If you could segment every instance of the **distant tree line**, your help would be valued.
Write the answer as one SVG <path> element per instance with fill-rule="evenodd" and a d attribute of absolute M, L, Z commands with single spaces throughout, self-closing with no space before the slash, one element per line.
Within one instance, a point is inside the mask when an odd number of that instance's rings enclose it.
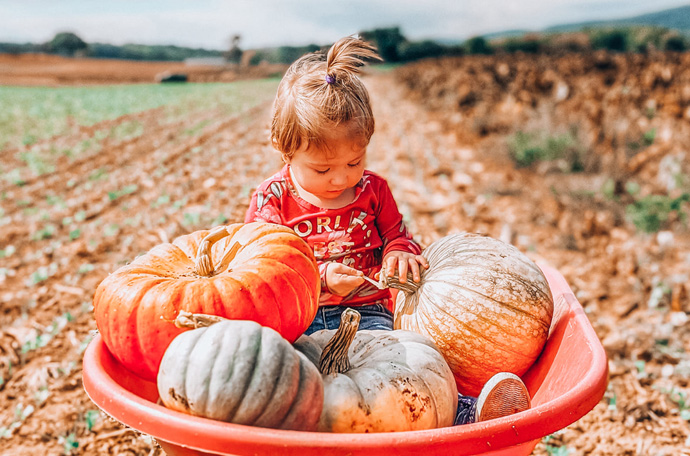
<path fill-rule="evenodd" d="M 605 49 L 616 52 L 645 52 L 652 49 L 674 51 L 683 51 L 690 50 L 690 38 L 675 31 L 661 27 L 621 26 L 613 28 L 590 28 L 578 33 L 555 33 L 543 34 L 529 33 L 515 37 L 489 39 L 478 36 L 456 44 L 444 44 L 431 40 L 411 41 L 404 36 L 399 27 L 383 28 L 359 32 L 362 38 L 375 44 L 384 61 L 390 63 L 403 63 L 426 58 L 479 54 L 522 53 L 547 53 L 580 52 L 599 49 Z M 263 61 L 270 63 L 290 63 L 306 53 L 325 49 L 329 46 L 310 45 L 298 47 L 283 47 L 255 50 L 249 64 L 257 64 Z"/>
<path fill-rule="evenodd" d="M 403 63 L 425 58 L 478 54 L 512 53 L 516 52 L 539 53 L 580 52 L 595 49 L 605 49 L 616 52 L 645 52 L 652 49 L 683 52 L 690 49 L 690 38 L 676 31 L 661 27 L 620 26 L 584 28 L 581 32 L 542 33 L 531 33 L 515 37 L 489 39 L 479 36 L 454 44 L 444 44 L 431 40 L 411 41 L 404 36 L 399 27 L 381 28 L 359 32 L 362 38 L 374 43 L 386 63 Z M 155 61 L 181 61 L 187 58 L 212 57 L 222 57 L 231 63 L 239 63 L 244 51 L 239 47 L 240 35 L 232 35 L 230 49 L 223 51 L 165 45 L 150 45 L 128 44 L 119 46 L 99 43 L 87 43 L 72 32 L 61 32 L 47 43 L 0 43 L 0 53 L 49 53 L 67 56 Z M 303 46 L 283 46 L 251 50 L 246 61 L 252 66 L 262 62 L 289 64 L 306 53 L 322 50 L 328 47 L 311 44 Z"/>
<path fill-rule="evenodd" d="M 690 49 L 690 40 L 687 35 L 662 27 L 640 26 L 618 26 L 616 27 L 595 27 L 585 28 L 579 32 L 546 33 L 542 34 L 528 33 L 517 37 L 497 38 L 489 41 L 483 37 L 474 37 L 464 42 L 464 49 L 467 54 L 522 53 L 547 53 L 580 52 L 602 49 L 614 52 L 647 52 L 653 50 L 682 52 Z"/>
<path fill-rule="evenodd" d="M 224 51 L 218 50 L 209 50 L 201 48 L 189 48 L 170 45 L 152 45 L 126 44 L 121 46 L 99 43 L 86 43 L 77 35 L 71 32 L 60 32 L 51 41 L 44 43 L 0 43 L 0 53 L 18 54 L 23 53 L 46 53 L 73 57 L 73 56 L 97 58 L 119 59 L 153 61 L 182 61 L 187 58 L 194 57 L 224 57 Z"/>

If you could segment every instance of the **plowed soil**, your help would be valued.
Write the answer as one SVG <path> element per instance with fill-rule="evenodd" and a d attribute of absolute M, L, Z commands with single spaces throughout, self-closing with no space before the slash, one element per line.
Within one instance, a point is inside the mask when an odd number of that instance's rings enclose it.
<path fill-rule="evenodd" d="M 610 382 L 606 395 L 586 417 L 540 443 L 533 454 L 610 455 L 689 455 L 690 433 L 687 398 L 690 369 L 689 279 L 690 275 L 690 234 L 678 211 L 656 233 L 641 233 L 630 221 L 625 207 L 634 201 L 624 185 L 634 181 L 642 192 L 676 194 L 690 175 L 686 154 L 690 140 L 685 96 L 689 66 L 675 54 L 642 60 L 623 56 L 593 55 L 585 57 L 481 57 L 417 63 L 389 73 L 372 72 L 365 77 L 374 105 L 377 129 L 368 150 L 368 167 L 386 177 L 415 236 L 424 246 L 453 231 L 478 231 L 515 244 L 533 258 L 552 264 L 563 274 L 584 307 L 609 356 Z M 161 242 L 210 225 L 221 214 L 229 222 L 242 221 L 252 189 L 281 165 L 280 157 L 266 141 L 270 104 L 263 104 L 234 116 L 216 116 L 204 129 L 190 135 L 182 123 L 161 124 L 155 110 L 118 118 L 114 123 L 137 119 L 145 134 L 118 143 L 105 139 L 94 153 L 79 160 L 60 162 L 53 172 L 19 186 L 1 181 L 3 217 L 0 227 L 0 249 L 13 248 L 0 267 L 0 407 L 0 455 L 156 455 L 162 453 L 153 440 L 106 417 L 87 397 L 81 384 L 81 354 L 96 330 L 90 303 L 97 285 L 106 275 Z M 520 168 L 509 157 L 509 143 L 518 131 L 571 131 L 574 124 L 582 162 L 576 173 L 569 157 Z M 47 236 L 37 236 L 41 226 L 24 209 L 29 205 L 42 213 L 41 223 L 50 222 L 57 228 Z M 53 141 L 78 143 L 89 131 L 77 129 Z M 65 217 L 82 218 L 80 236 L 71 236 Z M 629 142 L 653 128 L 655 137 L 633 149 Z M 92 182 L 86 177 L 100 168 L 109 175 L 107 181 Z M 14 162 L 10 154 L 2 154 L 3 167 Z M 65 204 L 51 204 L 49 195 L 58 195 Z M 608 181 L 614 184 L 610 193 L 600 191 Z"/>
<path fill-rule="evenodd" d="M 237 80 L 264 77 L 284 71 L 285 65 L 262 64 L 255 66 L 219 65 L 188 65 L 182 62 L 155 62 L 108 59 L 69 58 L 55 55 L 41 54 L 0 54 L 0 84 L 5 85 L 36 86 L 60 86 L 106 84 L 149 83 L 155 82 L 167 74 L 185 74 L 189 82 L 229 82 Z"/>

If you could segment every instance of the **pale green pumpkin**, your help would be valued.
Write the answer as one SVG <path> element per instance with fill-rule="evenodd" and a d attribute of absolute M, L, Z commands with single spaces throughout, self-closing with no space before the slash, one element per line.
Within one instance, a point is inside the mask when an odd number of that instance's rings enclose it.
<path fill-rule="evenodd" d="M 315 430 L 321 413 L 323 400 L 323 385 L 319 371 L 303 354 L 295 350 L 290 343 L 274 330 L 251 321 L 214 318 L 211 325 L 184 332 L 173 339 L 162 359 L 157 379 L 158 390 L 162 402 L 166 407 L 190 414 L 233 423 L 271 428 L 298 430 Z"/>
<path fill-rule="evenodd" d="M 318 331 L 309 336 L 302 336 L 294 344 L 295 348 L 303 353 L 316 365 L 321 367 L 324 389 L 324 405 L 317 429 L 327 432 L 352 433 L 406 431 L 429 429 L 453 425 L 457 404 L 457 391 L 452 372 L 434 343 L 428 338 L 410 331 L 357 330 L 360 318 L 359 313 L 349 308 L 342 315 L 340 329 Z"/>

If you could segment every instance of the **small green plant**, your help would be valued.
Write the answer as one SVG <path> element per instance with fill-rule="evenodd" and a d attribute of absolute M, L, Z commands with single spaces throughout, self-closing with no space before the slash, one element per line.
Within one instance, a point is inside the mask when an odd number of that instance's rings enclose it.
<path fill-rule="evenodd" d="M 15 429 L 19 428 L 26 419 L 33 413 L 35 409 L 33 405 L 29 405 L 25 407 L 20 403 L 15 407 L 14 412 L 13 420 L 8 426 L 4 426 L 0 427 L 0 438 L 10 438 L 12 435 Z"/>
<path fill-rule="evenodd" d="M 687 214 L 683 204 L 690 201 L 690 193 L 685 193 L 677 197 L 673 198 L 666 195 L 649 195 L 639 199 L 626 207 L 626 213 L 632 222 L 638 230 L 648 233 L 652 233 L 657 232 L 661 229 L 667 227 L 669 221 L 674 213 L 682 222 L 686 220 Z"/>
<path fill-rule="evenodd" d="M 112 223 L 106 226 L 103 231 L 105 237 L 110 237 L 114 236 L 118 234 L 120 229 L 119 225 Z"/>
<path fill-rule="evenodd" d="M 50 396 L 50 392 L 47 386 L 43 384 L 34 394 L 34 401 L 39 408 L 43 403 L 45 403 L 49 396 Z"/>
<path fill-rule="evenodd" d="M 16 251 L 16 248 L 12 245 L 8 245 L 8 246 L 1 250 L 0 251 L 0 258 L 4 258 L 12 256 Z"/>
<path fill-rule="evenodd" d="M 82 210 L 82 211 L 77 212 L 74 216 L 74 221 L 79 222 L 81 222 L 85 220 L 86 218 L 86 212 Z"/>
<path fill-rule="evenodd" d="M 133 217 L 128 217 L 128 218 L 124 220 L 124 224 L 128 226 L 136 227 L 141 225 L 142 221 L 142 217 L 143 218 L 141 213 L 137 213 L 137 215 Z"/>
<path fill-rule="evenodd" d="M 649 299 L 647 304 L 650 309 L 657 309 L 667 307 L 670 302 L 672 290 L 671 287 L 663 282 L 657 282 L 653 287 L 651 291 Z"/>
<path fill-rule="evenodd" d="M 564 172 L 578 172 L 584 169 L 581 157 L 582 152 L 577 146 L 575 137 L 570 133 L 554 136 L 530 133 L 518 131 L 509 143 L 509 147 L 511 156 L 518 167 L 528 167 L 537 162 L 546 161 L 559 161 L 558 167 Z"/>
<path fill-rule="evenodd" d="M 166 205 L 170 203 L 170 196 L 166 194 L 163 194 L 158 197 L 156 201 L 151 203 L 151 208 L 157 208 L 161 206 Z"/>
<path fill-rule="evenodd" d="M 198 225 L 200 222 L 201 214 L 198 212 L 185 212 L 183 216 L 182 225 L 186 227 Z"/>
<path fill-rule="evenodd" d="M 25 146 L 31 145 L 35 143 L 37 140 L 36 136 L 29 134 L 27 134 L 23 136 L 22 140 L 22 144 Z"/>
<path fill-rule="evenodd" d="M 187 199 L 188 200 L 186 197 L 179 200 L 175 201 L 172 206 L 173 210 L 176 211 L 184 207 L 187 203 Z"/>
<path fill-rule="evenodd" d="M 55 336 L 61 332 L 68 323 L 73 321 L 74 318 L 69 311 L 59 316 L 55 317 L 50 326 L 43 331 L 34 330 L 34 337 L 25 340 L 21 347 L 20 355 L 24 356 L 29 352 L 46 346 Z"/>
<path fill-rule="evenodd" d="M 46 202 L 50 205 L 62 209 L 66 208 L 66 204 L 64 200 L 60 197 L 56 195 L 50 195 L 46 196 Z"/>
<path fill-rule="evenodd" d="M 124 187 L 115 191 L 108 192 L 108 197 L 110 201 L 114 201 L 122 196 L 130 194 L 136 192 L 138 189 L 138 185 L 132 184 Z"/>
<path fill-rule="evenodd" d="M 76 434 L 73 432 L 65 436 L 60 436 L 59 440 L 63 445 L 63 454 L 68 455 L 74 454 L 74 451 L 79 448 L 79 443 L 77 439 Z"/>
<path fill-rule="evenodd" d="M 614 394 L 613 392 L 608 401 L 608 410 L 612 412 L 616 412 L 617 410 L 617 397 L 615 393 Z"/>
<path fill-rule="evenodd" d="M 26 184 L 26 181 L 20 172 L 19 168 L 15 168 L 10 171 L 3 174 L 3 179 L 9 183 L 14 184 L 12 185 L 22 186 Z"/>
<path fill-rule="evenodd" d="M 46 267 L 47 266 L 42 266 L 32 273 L 30 277 L 26 282 L 26 286 L 34 286 L 40 283 L 45 281 L 56 272 L 56 266 L 50 267 L 53 265 Z"/>
<path fill-rule="evenodd" d="M 220 214 L 215 217 L 211 223 L 211 226 L 216 226 L 221 225 L 227 223 L 229 219 L 224 215 Z"/>
<path fill-rule="evenodd" d="M 34 176 L 40 176 L 54 171 L 55 167 L 51 164 L 47 164 L 37 152 L 24 152 L 19 154 L 19 158 L 26 163 L 26 165 Z"/>
<path fill-rule="evenodd" d="M 645 146 L 649 146 L 653 144 L 655 140 L 656 136 L 656 128 L 652 128 L 652 129 L 644 133 L 642 139 Z"/>
<path fill-rule="evenodd" d="M 74 371 L 76 364 L 74 361 L 71 361 L 65 365 L 58 367 L 57 371 L 60 376 L 69 376 L 72 371 Z"/>
<path fill-rule="evenodd" d="M 57 230 L 56 226 L 48 222 L 45 226 L 33 233 L 32 240 L 42 240 L 52 238 L 55 234 Z"/>
<path fill-rule="evenodd" d="M 543 149 L 534 144 L 533 136 L 521 131 L 516 133 L 510 146 L 512 157 L 518 166 L 523 167 L 527 167 L 540 160 L 545 156 Z"/>
<path fill-rule="evenodd" d="M 202 130 L 211 123 L 211 120 L 204 120 L 193 126 L 193 127 L 184 130 L 183 134 L 190 136 L 194 136 L 198 134 Z"/>
<path fill-rule="evenodd" d="M 671 389 L 654 387 L 656 389 L 667 395 L 671 401 L 678 405 L 679 411 L 680 416 L 683 420 L 690 421 L 690 402 L 688 396 L 686 392 L 677 388 L 674 385 Z"/>
<path fill-rule="evenodd" d="M 78 351 L 79 354 L 82 354 L 86 349 L 91 341 L 92 341 L 93 337 L 90 333 L 85 339 L 81 341 L 77 351 Z"/>
<path fill-rule="evenodd" d="M 77 229 L 70 230 L 69 234 L 69 238 L 72 242 L 73 241 L 77 239 L 81 236 L 81 231 L 79 228 L 75 228 Z"/>
<path fill-rule="evenodd" d="M 548 455 L 553 456 L 566 456 L 570 454 L 570 450 L 567 446 L 554 444 L 549 443 L 555 439 L 556 434 L 554 433 L 543 438 L 543 442 Z"/>
<path fill-rule="evenodd" d="M 13 368 L 12 359 L 8 360 L 7 371 L 7 378 L 11 378 L 12 376 Z M 0 372 L 0 387 L 2 387 L 5 383 L 5 377 L 3 372 Z M 2 437 L 0 434 L 0 438 Z"/>
<path fill-rule="evenodd" d="M 92 409 L 87 411 L 86 411 L 84 415 L 84 420 L 88 431 L 91 431 L 100 418 L 100 412 L 97 410 Z"/>
<path fill-rule="evenodd" d="M 91 264 L 87 263 L 86 264 L 82 264 L 78 269 L 77 273 L 81 275 L 86 274 L 94 270 L 95 266 Z"/>
<path fill-rule="evenodd" d="M 95 181 L 106 180 L 108 176 L 108 175 L 107 171 L 103 168 L 98 168 L 89 174 L 88 179 L 91 181 Z"/>
<path fill-rule="evenodd" d="M 143 125 L 140 121 L 136 120 L 130 120 L 117 125 L 110 130 L 110 137 L 121 140 L 138 137 L 142 135 L 144 131 Z"/>

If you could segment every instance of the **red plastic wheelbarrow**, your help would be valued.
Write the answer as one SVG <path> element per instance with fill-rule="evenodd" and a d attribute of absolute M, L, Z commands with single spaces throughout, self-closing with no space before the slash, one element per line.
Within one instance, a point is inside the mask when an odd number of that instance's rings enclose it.
<path fill-rule="evenodd" d="M 156 385 L 131 374 L 114 359 L 98 335 L 90 344 L 83 359 L 83 385 L 91 400 L 109 415 L 126 425 L 154 438 L 169 456 L 206 455 L 269 455 L 273 456 L 346 455 L 529 455 L 541 438 L 565 427 L 587 414 L 601 399 L 606 389 L 608 372 L 605 352 L 586 315 L 562 275 L 553 268 L 542 266 L 553 294 L 556 310 L 548 341 L 540 357 L 523 378 L 533 398 L 531 409 L 508 417 L 473 424 L 421 431 L 367 434 L 343 434 L 288 431 L 238 425 L 193 416 L 174 411 L 157 404 L 158 395 Z"/>

